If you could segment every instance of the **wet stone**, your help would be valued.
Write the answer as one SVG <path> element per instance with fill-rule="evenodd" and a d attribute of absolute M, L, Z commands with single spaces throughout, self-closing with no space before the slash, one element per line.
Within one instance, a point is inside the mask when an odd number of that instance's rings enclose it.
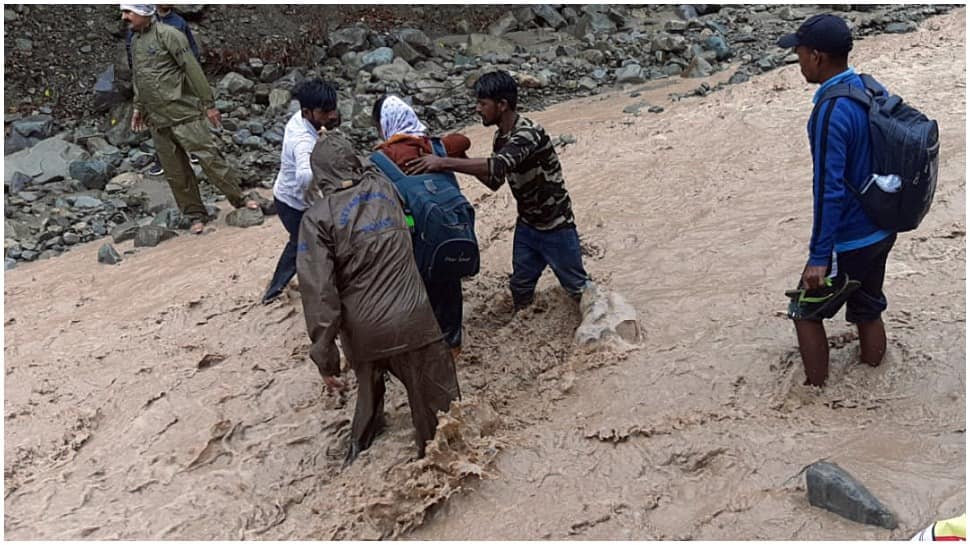
<path fill-rule="evenodd" d="M 111 232 L 112 239 L 116 243 L 120 243 L 125 241 L 134 239 L 140 226 L 135 221 L 129 221 L 116 226 Z"/>
<path fill-rule="evenodd" d="M 261 209 L 250 209 L 245 207 L 234 210 L 228 214 L 225 221 L 228 225 L 236 227 L 245 228 L 259 225 L 263 223 L 265 217 Z"/>
<path fill-rule="evenodd" d="M 8 257 L 6 258 L 5 259 L 5 270 L 10 270 L 15 268 L 17 263 L 14 259 Z"/>
<path fill-rule="evenodd" d="M 161 226 L 153 225 L 147 225 L 139 228 L 134 239 L 134 247 L 154 247 L 164 241 L 177 237 L 178 233 L 173 230 Z"/>
<path fill-rule="evenodd" d="M 878 526 L 888 529 L 896 529 L 897 522 L 893 513 L 859 482 L 843 469 L 834 463 L 824 462 L 816 462 L 806 469 L 806 477 L 808 498 L 811 505 L 823 508 L 848 519 L 865 524 Z"/>
<path fill-rule="evenodd" d="M 110 243 L 105 243 L 100 247 L 98 254 L 98 263 L 107 264 L 111 265 L 116 264 L 122 261 L 122 257 Z"/>

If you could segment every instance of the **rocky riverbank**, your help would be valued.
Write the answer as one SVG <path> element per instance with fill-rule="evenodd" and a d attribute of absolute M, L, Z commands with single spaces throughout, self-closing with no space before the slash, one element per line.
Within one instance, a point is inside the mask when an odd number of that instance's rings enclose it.
<path fill-rule="evenodd" d="M 369 117 L 374 99 L 387 92 L 410 98 L 422 119 L 435 131 L 453 130 L 474 121 L 470 90 L 479 75 L 498 68 L 515 74 L 522 88 L 521 109 L 534 111 L 563 100 L 660 79 L 704 77 L 723 70 L 733 70 L 729 85 L 795 61 L 791 52 L 773 46 L 778 35 L 795 28 L 804 18 L 832 7 L 814 5 L 784 6 L 667 5 L 663 6 L 558 5 L 396 8 L 388 6 L 349 6 L 335 18 L 332 6 L 179 6 L 196 33 L 225 124 L 217 136 L 248 187 L 272 187 L 285 123 L 295 106 L 289 92 L 300 79 L 319 76 L 338 84 L 345 131 L 365 150 L 377 141 Z M 130 76 L 124 56 L 124 29 L 115 6 L 19 6 L 5 7 L 5 239 L 6 266 L 56 256 L 76 244 L 111 235 L 116 242 L 135 235 L 144 225 L 156 225 L 162 234 L 146 241 L 147 246 L 165 239 L 181 224 L 162 178 L 143 175 L 154 154 L 148 135 L 130 132 Z M 948 11 L 953 6 L 838 6 L 860 37 L 877 33 L 910 32 L 924 17 Z M 664 105 L 644 103 L 626 113 L 661 112 Z M 204 197 L 214 206 L 221 197 L 204 185 Z M 716 89 L 703 83 L 689 94 L 706 94 Z"/>

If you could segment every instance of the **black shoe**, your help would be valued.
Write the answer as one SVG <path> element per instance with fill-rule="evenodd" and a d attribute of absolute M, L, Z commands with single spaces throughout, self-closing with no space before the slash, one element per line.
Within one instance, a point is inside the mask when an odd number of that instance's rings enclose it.
<path fill-rule="evenodd" d="M 160 163 L 156 163 L 151 166 L 146 172 L 149 176 L 159 176 L 164 174 L 164 170 Z"/>

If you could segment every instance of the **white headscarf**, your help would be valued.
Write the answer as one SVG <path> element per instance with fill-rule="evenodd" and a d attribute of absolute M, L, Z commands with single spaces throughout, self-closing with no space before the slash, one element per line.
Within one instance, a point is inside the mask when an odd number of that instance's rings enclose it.
<path fill-rule="evenodd" d="M 384 101 L 381 110 L 381 127 L 384 139 L 389 139 L 398 134 L 403 134 L 417 136 L 425 136 L 427 128 L 420 121 L 413 109 L 399 98 L 393 95 L 389 95 Z"/>
<path fill-rule="evenodd" d="M 141 16 L 150 16 L 155 15 L 156 11 L 155 5 L 151 4 L 120 4 L 120 9 L 123 11 L 130 11 Z"/>

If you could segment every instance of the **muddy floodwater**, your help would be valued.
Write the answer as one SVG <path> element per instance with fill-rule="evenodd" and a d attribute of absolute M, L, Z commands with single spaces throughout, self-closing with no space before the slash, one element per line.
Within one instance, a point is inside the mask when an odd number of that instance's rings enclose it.
<path fill-rule="evenodd" d="M 342 468 L 353 397 L 327 393 L 307 355 L 308 343 L 297 291 L 266 307 L 258 302 L 286 236 L 276 218 L 244 231 L 216 222 L 216 231 L 139 250 L 115 267 L 96 263 L 99 241 L 80 246 L 58 258 L 22 265 L 5 274 L 4 529 L 10 539 L 541 539 L 906 539 L 933 520 L 965 511 L 965 259 L 965 9 L 925 21 L 915 33 L 874 37 L 858 42 L 851 61 L 940 122 L 940 179 L 933 210 L 917 231 L 900 235 L 887 266 L 889 352 L 877 370 L 859 364 L 856 332 L 840 317 L 829 322 L 832 373 L 827 389 L 803 387 L 801 364 L 783 293 L 795 283 L 804 263 L 811 226 L 811 168 L 806 129 L 813 91 L 794 64 L 712 94 L 671 102 L 667 95 L 694 89 L 699 79 L 647 84 L 528 113 L 554 136 L 571 134 L 577 141 L 560 149 L 588 269 L 597 281 L 624 296 L 638 310 L 645 340 L 639 349 L 584 353 L 571 345 L 581 315 L 547 271 L 534 308 L 510 318 L 506 292 L 516 205 L 506 187 L 493 194 L 471 178 L 462 177 L 464 192 L 477 206 L 483 273 L 465 284 L 466 344 L 458 366 L 464 401 L 445 418 L 427 459 L 415 462 L 406 398 L 399 384 L 389 386 L 388 430 L 355 464 Z M 856 524 L 808 505 L 802 468 L 823 458 L 850 471 L 896 513 L 900 526 L 894 531 Z M 468 127 L 474 154 L 488 153 L 492 130 Z M 640 100 L 665 107 L 661 113 L 624 114 L 623 108 Z"/>

